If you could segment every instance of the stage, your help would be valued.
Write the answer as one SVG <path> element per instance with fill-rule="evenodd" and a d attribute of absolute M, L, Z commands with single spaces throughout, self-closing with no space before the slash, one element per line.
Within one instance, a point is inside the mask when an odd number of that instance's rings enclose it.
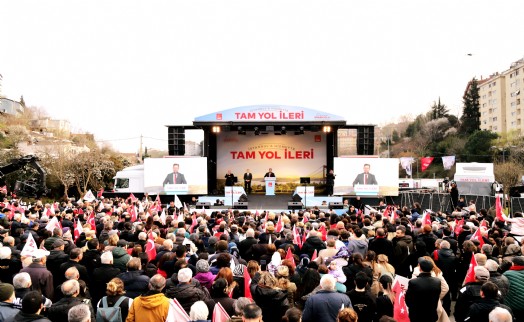
<path fill-rule="evenodd" d="M 308 196 L 307 198 L 303 198 L 300 203 L 289 204 L 293 202 L 291 194 L 278 194 L 270 196 L 259 194 L 246 195 L 248 199 L 247 204 L 239 204 L 238 201 L 233 201 L 235 205 L 234 208 L 261 212 L 265 210 L 278 211 L 289 211 L 291 206 L 295 210 L 303 209 L 306 207 L 313 207 L 317 206 L 321 209 L 329 210 L 329 203 L 335 202 L 342 203 L 344 199 L 340 196 L 334 196 L 330 197 L 326 196 Z M 198 203 L 209 203 L 210 209 L 215 209 L 219 210 L 231 208 L 231 199 L 224 196 L 198 196 Z M 224 206 L 215 205 L 218 200 L 223 202 Z M 337 211 L 343 209 L 337 209 Z"/>

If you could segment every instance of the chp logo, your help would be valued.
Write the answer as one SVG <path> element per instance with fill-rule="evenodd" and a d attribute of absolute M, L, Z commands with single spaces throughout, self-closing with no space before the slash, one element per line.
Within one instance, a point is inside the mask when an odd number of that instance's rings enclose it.
<path fill-rule="evenodd" d="M 216 120 L 222 120 L 222 115 L 223 117 L 222 113 L 217 113 L 216 116 Z"/>

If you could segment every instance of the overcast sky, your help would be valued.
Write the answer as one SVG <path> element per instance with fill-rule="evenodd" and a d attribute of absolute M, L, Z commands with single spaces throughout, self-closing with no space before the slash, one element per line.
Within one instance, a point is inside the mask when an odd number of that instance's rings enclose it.
<path fill-rule="evenodd" d="M 94 133 L 97 140 L 111 142 L 115 149 L 125 152 L 137 152 L 140 134 L 144 136 L 145 147 L 167 149 L 167 125 L 190 125 L 197 116 L 240 106 L 262 104 L 277 104 L 301 106 L 343 116 L 351 124 L 384 124 L 406 114 L 417 115 L 427 111 L 438 98 L 456 115 L 461 111 L 463 91 L 469 79 L 508 69 L 512 62 L 524 57 L 522 23 L 523 1 L 399 1 L 384 0 L 370 1 L 244 0 L 174 1 L 14 1 L 0 0 L 0 72 L 3 76 L 2 91 L 4 96 L 17 100 L 23 95 L 27 105 L 44 108 L 52 118 L 62 118 L 70 121 L 74 131 Z"/>

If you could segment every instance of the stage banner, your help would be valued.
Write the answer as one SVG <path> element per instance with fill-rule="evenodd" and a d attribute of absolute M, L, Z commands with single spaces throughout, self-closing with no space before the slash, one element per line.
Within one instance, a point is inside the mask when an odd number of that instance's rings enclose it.
<path fill-rule="evenodd" d="M 218 185 L 224 185 L 226 172 L 230 170 L 238 179 L 237 185 L 243 185 L 244 173 L 249 172 L 253 174 L 252 187 L 254 191 L 264 191 L 265 184 L 264 176 L 271 168 L 276 177 L 276 192 L 282 192 L 286 191 L 293 192 L 296 186 L 300 184 L 300 177 L 310 177 L 312 185 L 323 183 L 324 169 L 326 162 L 326 149 L 325 134 L 318 132 L 312 132 L 301 135 L 295 135 L 291 133 L 284 135 L 276 135 L 272 132 L 258 135 L 249 132 L 245 135 L 240 135 L 236 132 L 221 132 L 217 139 L 217 177 Z"/>

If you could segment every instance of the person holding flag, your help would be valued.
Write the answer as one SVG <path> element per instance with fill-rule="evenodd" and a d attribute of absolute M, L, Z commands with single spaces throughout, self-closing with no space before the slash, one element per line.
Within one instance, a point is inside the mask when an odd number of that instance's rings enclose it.
<path fill-rule="evenodd" d="M 437 277 L 432 277 L 431 272 L 433 270 L 434 266 L 432 262 L 423 258 L 419 258 L 418 263 L 421 272 L 418 277 L 409 281 L 408 287 L 405 296 L 405 300 L 406 304 L 409 309 L 409 320 L 412 322 L 433 322 L 438 320 L 437 308 L 438 306 L 441 289 L 441 282 Z"/>

